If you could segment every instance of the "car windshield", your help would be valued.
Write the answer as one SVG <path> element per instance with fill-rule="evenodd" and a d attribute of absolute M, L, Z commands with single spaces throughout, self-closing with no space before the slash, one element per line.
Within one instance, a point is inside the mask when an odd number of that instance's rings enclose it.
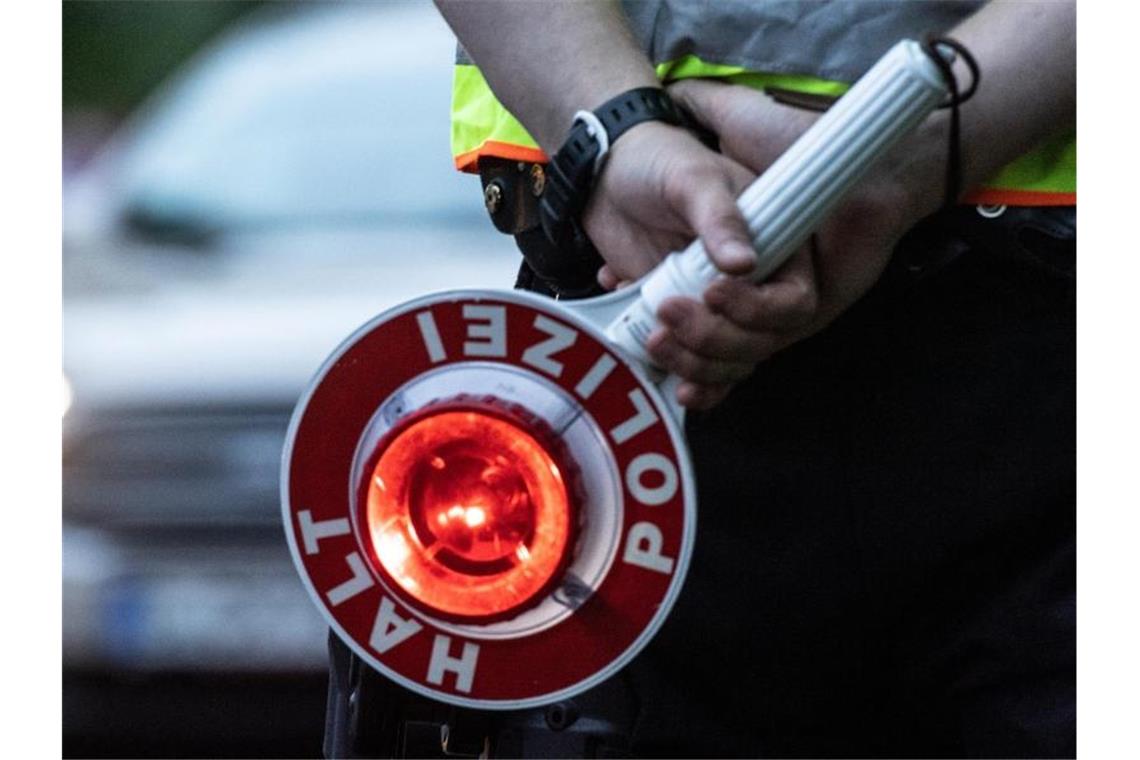
<path fill-rule="evenodd" d="M 508 285 L 514 247 L 491 227 L 482 205 L 478 178 L 456 172 L 450 157 L 448 128 L 454 38 L 430 4 L 268 5 L 193 60 L 143 107 L 65 200 L 65 296 L 148 290 L 205 280 L 263 289 L 312 288 L 335 279 L 341 291 L 362 280 L 423 275 L 425 287 L 484 282 L 460 276 L 474 266 L 488 273 L 485 284 Z M 418 260 L 420 272 L 402 272 L 392 267 Z"/>
<path fill-rule="evenodd" d="M 453 39 L 431 8 L 364 4 L 302 10 L 270 8 L 193 65 L 140 115 L 132 142 L 121 157 L 119 213 L 144 229 L 218 232 L 244 231 L 290 226 L 482 221 L 477 182 L 454 171 L 449 154 L 448 115 Z"/>

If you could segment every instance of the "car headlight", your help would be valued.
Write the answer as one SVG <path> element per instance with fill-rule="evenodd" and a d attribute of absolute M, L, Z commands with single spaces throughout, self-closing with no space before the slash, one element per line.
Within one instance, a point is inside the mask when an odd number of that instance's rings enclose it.
<path fill-rule="evenodd" d="M 62 410 L 61 417 L 66 415 L 72 405 L 73 395 L 72 388 L 70 383 L 65 375 L 61 375 L 62 385 Z"/>

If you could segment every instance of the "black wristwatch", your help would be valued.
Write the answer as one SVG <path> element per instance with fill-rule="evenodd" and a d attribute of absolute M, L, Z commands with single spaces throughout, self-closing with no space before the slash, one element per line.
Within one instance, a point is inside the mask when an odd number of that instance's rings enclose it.
<path fill-rule="evenodd" d="M 646 121 L 659 120 L 678 127 L 684 123 L 680 110 L 664 90 L 656 87 L 642 87 L 627 91 L 605 102 L 593 112 L 581 111 L 577 113 L 567 139 L 551 159 L 546 169 L 545 186 L 539 204 L 539 216 L 545 236 L 564 255 L 572 255 L 578 258 L 573 267 L 591 279 L 603 262 L 582 229 L 580 219 L 594 182 L 611 145 L 630 128 Z"/>

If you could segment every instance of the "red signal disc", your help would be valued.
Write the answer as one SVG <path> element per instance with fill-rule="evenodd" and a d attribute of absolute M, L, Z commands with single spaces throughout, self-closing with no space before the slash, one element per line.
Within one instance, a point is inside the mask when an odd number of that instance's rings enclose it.
<path fill-rule="evenodd" d="M 490 621 L 522 608 L 545 592 L 565 563 L 573 534 L 573 507 L 557 456 L 519 425 L 483 410 L 444 408 L 429 412 L 400 427 L 381 442 L 364 490 L 363 517 L 376 565 L 414 602 L 435 616 L 476 621 Z"/>
<path fill-rule="evenodd" d="M 650 379 L 614 349 L 594 323 L 550 300 L 525 293 L 464 291 L 431 295 L 381 314 L 355 332 L 326 361 L 298 405 L 287 434 L 282 476 L 282 508 L 289 545 L 303 584 L 334 632 L 370 667 L 417 694 L 458 706 L 502 710 L 525 709 L 572 696 L 602 682 L 631 660 L 659 629 L 681 590 L 695 535 L 695 490 L 681 425 Z M 548 584 L 497 617 L 444 614 L 400 584 L 379 559 L 369 513 L 369 482 L 383 455 L 397 456 L 405 444 L 400 435 L 457 427 L 443 412 L 472 411 L 506 424 L 501 436 L 516 441 L 519 430 L 540 445 L 523 445 L 513 472 L 532 474 L 495 483 L 480 516 L 461 500 L 449 504 L 449 487 L 426 472 L 405 505 L 409 533 L 426 548 L 442 541 L 439 513 L 474 528 L 489 518 L 488 503 L 508 519 L 482 540 L 450 536 L 451 555 L 436 564 L 452 572 L 487 578 L 506 568 L 495 563 L 510 558 L 509 545 L 524 545 L 534 555 L 542 514 L 510 507 L 523 490 L 536 494 L 544 450 L 559 470 L 567 499 L 568 535 Z M 510 444 L 475 437 L 469 450 L 443 455 L 445 465 L 456 457 L 470 473 L 481 473 L 489 452 Z M 416 447 L 413 459 L 430 468 L 434 457 Z M 482 477 L 471 474 L 459 480 L 474 483 Z"/>

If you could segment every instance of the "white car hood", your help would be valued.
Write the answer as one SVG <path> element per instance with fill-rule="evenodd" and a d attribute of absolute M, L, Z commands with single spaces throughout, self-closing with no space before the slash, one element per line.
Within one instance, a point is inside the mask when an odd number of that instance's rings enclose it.
<path fill-rule="evenodd" d="M 499 237 L 497 250 L 461 248 L 458 241 L 430 233 L 428 245 L 366 269 L 330 258 L 327 266 L 278 272 L 258 271 L 257 258 L 246 259 L 248 270 L 202 281 L 181 282 L 140 293 L 68 298 L 64 311 L 64 364 L 77 406 L 189 405 L 228 403 L 292 403 L 328 356 L 345 339 L 375 315 L 417 296 L 448 289 L 509 287 L 518 259 L 508 238 Z"/>

